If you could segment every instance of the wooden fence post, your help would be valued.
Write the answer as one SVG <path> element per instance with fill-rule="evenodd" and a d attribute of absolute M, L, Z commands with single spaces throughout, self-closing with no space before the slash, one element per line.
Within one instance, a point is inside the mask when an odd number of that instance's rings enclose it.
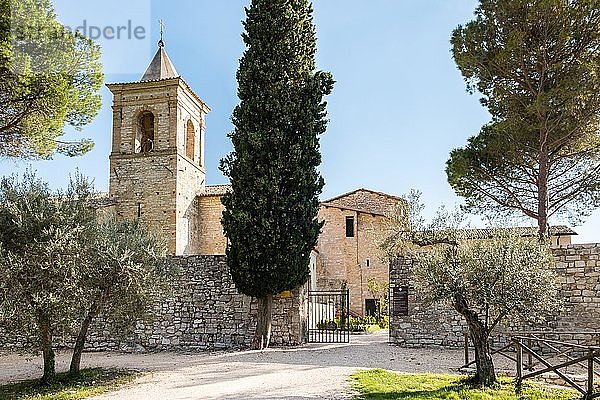
<path fill-rule="evenodd" d="M 514 342 L 516 347 L 517 369 L 517 384 L 520 384 L 522 379 L 523 374 L 522 373 L 522 366 L 523 350 L 520 341 L 520 339 L 514 339 Z"/>
<path fill-rule="evenodd" d="M 595 355 L 594 350 L 589 350 L 588 353 L 588 371 L 587 392 L 587 398 L 593 398 L 590 396 L 592 396 L 594 389 L 594 361 Z"/>
<path fill-rule="evenodd" d="M 465 366 L 469 364 L 469 335 L 468 331 L 464 333 L 464 352 L 465 362 L 464 364 Z"/>
<path fill-rule="evenodd" d="M 527 352 L 528 358 L 528 363 L 527 367 L 528 371 L 533 371 L 533 363 L 532 354 L 529 352 Z M 529 349 L 532 349 L 532 340 L 530 337 L 527 342 L 527 345 Z"/>

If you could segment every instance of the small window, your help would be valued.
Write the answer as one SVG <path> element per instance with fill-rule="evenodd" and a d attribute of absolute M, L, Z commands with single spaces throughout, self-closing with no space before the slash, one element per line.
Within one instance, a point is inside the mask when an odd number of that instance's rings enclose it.
<path fill-rule="evenodd" d="M 350 216 L 346 217 L 346 237 L 350 238 L 355 236 L 354 229 L 354 218 L 353 216 Z"/>
<path fill-rule="evenodd" d="M 186 130 L 186 155 L 189 159 L 194 160 L 195 148 L 195 128 L 193 122 L 190 120 L 188 120 Z"/>
<path fill-rule="evenodd" d="M 155 129 L 155 120 L 154 115 L 150 112 L 144 112 L 140 117 L 138 122 L 138 126 L 135 139 L 135 143 L 134 147 L 135 153 L 146 153 L 150 152 L 154 149 Z"/>
<path fill-rule="evenodd" d="M 371 265 L 370 259 L 366 259 L 366 266 L 368 269 Z"/>

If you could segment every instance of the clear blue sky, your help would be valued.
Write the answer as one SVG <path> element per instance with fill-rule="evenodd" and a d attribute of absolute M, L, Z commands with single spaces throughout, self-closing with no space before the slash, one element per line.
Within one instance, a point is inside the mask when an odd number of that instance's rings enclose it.
<path fill-rule="evenodd" d="M 470 0 L 315 0 L 314 5 L 318 39 L 318 68 L 332 72 L 337 82 L 333 94 L 328 98 L 330 125 L 322 140 L 323 163 L 321 169 L 326 182 L 323 199 L 362 187 L 400 195 L 414 188 L 421 190 L 430 214 L 441 204 L 452 206 L 460 202 L 447 183 L 444 168 L 450 150 L 464 145 L 468 137 L 476 134 L 489 117 L 476 97 L 466 94 L 464 82 L 451 57 L 449 41 L 452 30 L 458 25 L 471 19 L 477 1 Z M 60 19 L 69 24 L 89 21 L 98 25 L 123 24 L 130 20 L 151 30 L 146 40 L 102 41 L 107 82 L 138 80 L 156 50 L 159 17 L 166 21 L 166 48 L 178 71 L 212 109 L 207 119 L 206 163 L 208 185 L 228 182 L 218 169 L 218 161 L 232 149 L 226 134 L 232 130 L 229 116 L 237 103 L 235 73 L 244 48 L 241 38 L 244 9 L 250 0 L 193 0 L 155 1 L 143 0 L 90 2 L 77 0 L 54 0 Z M 84 174 L 95 178 L 97 189 L 107 191 L 111 128 L 111 94 L 103 87 L 103 108 L 93 124 L 85 128 L 83 135 L 96 141 L 95 149 L 84 157 L 71 159 L 60 156 L 51 161 L 33 163 L 33 168 L 54 186 L 64 186 L 69 174 L 78 169 Z M 596 229 L 600 223 L 600 213 L 596 213 L 585 225 L 575 228 L 580 233 L 577 242 L 600 241 Z M 23 170 L 27 163 L 0 162 L 2 175 Z"/>

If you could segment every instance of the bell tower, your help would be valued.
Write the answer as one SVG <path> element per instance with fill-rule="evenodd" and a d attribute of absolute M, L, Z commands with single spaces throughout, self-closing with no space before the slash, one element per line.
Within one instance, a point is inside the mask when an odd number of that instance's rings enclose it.
<path fill-rule="evenodd" d="M 171 254 L 178 255 L 197 254 L 199 245 L 196 233 L 198 227 L 197 196 L 205 186 L 204 148 L 205 138 L 205 116 L 211 110 L 178 74 L 166 51 L 162 37 L 158 50 L 142 78 L 136 82 L 107 84 L 113 95 L 113 115 L 112 150 L 110 156 L 110 174 L 109 193 L 118 218 L 131 219 L 139 218 L 150 230 L 168 242 Z"/>

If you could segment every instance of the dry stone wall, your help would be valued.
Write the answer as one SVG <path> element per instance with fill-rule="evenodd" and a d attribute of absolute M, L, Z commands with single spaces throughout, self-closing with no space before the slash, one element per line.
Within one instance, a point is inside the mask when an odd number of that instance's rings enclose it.
<path fill-rule="evenodd" d="M 251 343 L 252 337 L 256 323 L 256 301 L 238 292 L 233 282 L 224 256 L 186 256 L 171 258 L 171 263 L 178 271 L 175 276 L 172 292 L 166 301 L 157 302 L 154 306 L 152 320 L 148 322 L 139 321 L 133 333 L 125 337 L 119 338 L 111 331 L 109 323 L 98 318 L 93 324 L 88 339 L 86 349 L 97 351 L 111 350 L 144 351 L 235 349 L 248 347 Z M 277 296 L 273 310 L 272 345 L 279 346 L 290 346 L 305 343 L 308 311 L 307 289 L 303 287 L 292 292 L 283 297 Z M 0 331 L 0 348 L 20 348 L 30 346 L 33 340 L 29 338 L 3 336 Z M 72 347 L 67 339 L 59 347 Z"/>
<path fill-rule="evenodd" d="M 582 244 L 552 249 L 556 259 L 555 267 L 560 285 L 559 295 L 563 303 L 562 309 L 543 326 L 514 326 L 502 327 L 492 341 L 501 346 L 506 343 L 511 333 L 527 330 L 541 330 L 560 334 L 560 339 L 564 340 L 587 343 L 596 335 L 582 332 L 600 332 L 600 244 Z M 394 293 L 395 288 L 408 288 L 408 316 L 394 316 L 394 298 L 390 302 L 390 342 L 407 347 L 459 347 L 464 345 L 464 337 L 467 327 L 460 315 L 448 305 L 440 304 L 429 306 L 423 303 L 419 297 L 412 275 L 413 260 L 401 258 L 390 263 L 390 294 Z"/>

